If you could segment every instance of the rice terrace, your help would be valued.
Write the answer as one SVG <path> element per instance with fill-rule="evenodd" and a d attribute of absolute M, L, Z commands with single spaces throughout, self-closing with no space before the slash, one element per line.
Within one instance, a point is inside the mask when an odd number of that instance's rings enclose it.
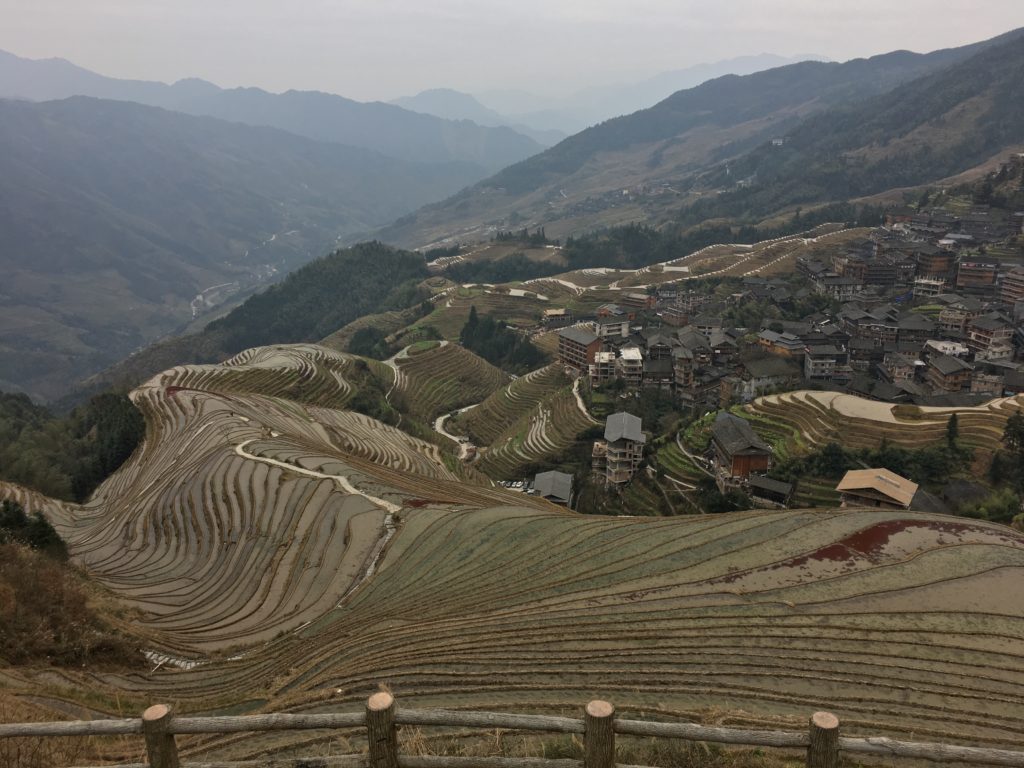
<path fill-rule="evenodd" d="M 147 440 L 134 456 L 82 506 L 59 503 L 23 489 L 7 487 L 28 509 L 45 511 L 88 573 L 131 610 L 124 617 L 154 666 L 146 673 L 4 670 L 4 689 L 51 713 L 129 713 L 153 699 L 173 702 L 180 713 L 326 712 L 356 708 L 380 681 L 411 705 L 561 713 L 593 694 L 613 700 L 621 710 L 679 718 L 758 726 L 788 722 L 825 705 L 841 714 L 847 732 L 870 731 L 1024 748 L 1016 711 L 1022 702 L 1024 609 L 1016 584 L 1024 571 L 1024 538 L 1007 527 L 934 515 L 876 510 L 782 510 L 670 518 L 582 518 L 541 499 L 497 488 L 480 472 L 448 461 L 437 446 L 342 408 L 354 391 L 347 378 L 359 359 L 311 345 L 252 349 L 219 366 L 182 366 L 156 376 L 132 394 L 147 418 Z M 568 386 L 550 366 L 502 387 L 459 419 L 481 444 L 502 444 L 503 434 L 555 405 Z M 295 731 L 246 737 L 212 736 L 185 742 L 187 751 L 211 759 L 244 759 L 293 749 L 304 742 Z M 463 401 L 421 383 L 415 356 L 396 365 L 400 392 L 420 390 L 414 412 L 426 417 Z M 548 442 L 526 439 L 517 452 L 548 450 Z M 292 372 L 301 374 L 302 397 L 288 397 Z M 491 462 L 524 461 L 504 449 Z"/>
<path fill-rule="evenodd" d="M 837 15 L 809 2 L 736 6 L 650 0 L 639 12 L 590 4 L 513 3 L 245 3 L 227 13 L 209 3 L 60 3 L 38 0 L 3 16 L 0 67 L 0 768 L 862 768 L 931 762 L 1024 767 L 1024 29 L 1021 3 L 861 3 Z M 74 55 L 110 68 L 100 75 L 62 57 Z"/>

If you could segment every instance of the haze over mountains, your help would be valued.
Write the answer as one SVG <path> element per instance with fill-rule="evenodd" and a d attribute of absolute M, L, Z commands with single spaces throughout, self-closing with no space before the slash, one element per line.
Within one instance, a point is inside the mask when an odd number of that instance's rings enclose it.
<path fill-rule="evenodd" d="M 1023 81 L 1014 77 L 1024 39 L 1018 30 L 982 43 L 924 54 L 902 51 L 842 63 L 804 62 L 740 77 L 728 75 L 676 93 L 650 108 L 590 128 L 455 195 L 442 203 L 429 205 L 380 234 L 389 241 L 416 246 L 453 239 L 474 240 L 502 227 L 545 226 L 549 235 L 559 237 L 613 224 L 670 217 L 705 193 L 725 191 L 744 175 L 726 177 L 725 164 L 776 138 L 783 138 L 811 115 L 834 109 L 863 109 L 858 113 L 835 113 L 828 125 L 830 132 L 841 128 L 849 149 L 894 139 L 922 122 L 942 120 L 960 104 L 970 114 L 980 109 L 1003 127 L 1001 137 L 1008 145 L 1024 140 L 1019 125 L 1009 118 Z M 989 101 L 971 100 L 987 87 L 977 65 L 967 68 L 962 78 L 953 73 L 956 67 L 992 48 L 992 60 L 1009 62 L 1003 90 L 988 90 Z M 976 153 L 954 154 L 940 167 L 920 162 L 918 175 L 900 177 L 924 183 L 967 168 L 985 158 Z M 858 132 L 850 128 L 880 109 L 893 111 L 882 129 L 858 144 Z M 922 78 L 902 94 L 914 94 L 921 113 L 915 115 L 882 98 L 882 94 Z M 709 188 L 700 187 L 697 177 L 713 168 L 720 169 Z M 995 137 L 986 141 L 984 151 L 997 152 Z M 951 79 L 925 77 L 946 69 Z M 864 101 L 876 97 L 882 99 L 875 105 Z M 871 190 L 882 191 L 881 179 Z M 800 162 L 791 167 L 799 177 Z M 971 131 L 969 120 L 959 128 Z M 829 146 L 826 132 L 821 146 Z"/>
<path fill-rule="evenodd" d="M 543 129 L 556 129 L 572 134 L 603 121 L 651 107 L 676 92 L 697 86 L 706 81 L 727 75 L 745 75 L 802 61 L 828 61 L 824 56 L 811 54 L 788 57 L 767 53 L 735 57 L 664 72 L 635 82 L 623 82 L 591 87 L 562 97 L 544 97 L 524 91 L 492 90 L 476 94 L 476 98 L 490 108 L 507 115 L 508 119 Z"/>
<path fill-rule="evenodd" d="M 277 95 L 258 88 L 223 89 L 201 79 L 185 79 L 172 84 L 110 78 L 91 72 L 62 59 L 30 60 L 0 51 L 0 97 L 44 101 L 80 96 L 129 101 L 196 115 L 215 117 L 228 121 L 278 128 L 304 137 L 361 147 L 415 162 L 468 162 L 478 165 L 481 176 L 529 156 L 542 148 L 536 142 L 505 127 L 485 127 L 461 121 L 444 120 L 379 102 L 364 103 L 327 93 L 291 90 Z"/>
<path fill-rule="evenodd" d="M 61 395 L 70 382 L 96 371 L 189 322 L 196 315 L 327 252 L 338 241 L 372 229 L 541 149 L 541 145 L 507 128 L 440 119 L 379 102 L 366 104 L 329 94 L 293 91 L 276 95 L 256 88 L 224 90 L 202 80 L 184 80 L 174 84 L 107 78 L 59 59 L 35 61 L 0 52 L 0 100 L 0 127 L 0 226 L 7 244 L 0 261 L 5 277 L 0 318 L 0 389 L 24 389 L 44 399 Z"/>
<path fill-rule="evenodd" d="M 214 286 L 221 297 L 240 295 L 329 250 L 339 237 L 380 225 L 415 206 L 462 187 L 477 173 L 471 163 L 414 164 L 358 148 L 311 140 L 275 129 L 246 126 L 129 103 L 79 97 L 40 104 L 0 100 L 0 227 L 5 243 L 0 261 L 4 278 L 0 291 L 0 389 L 20 388 L 46 398 L 60 395 L 76 379 L 113 363 L 192 319 L 196 294 Z M 216 304 L 219 297 L 207 291 L 205 298 Z"/>
<path fill-rule="evenodd" d="M 743 75 L 806 60 L 827 60 L 820 56 L 813 55 L 785 57 L 767 53 L 734 58 L 661 73 L 637 82 L 598 86 L 559 97 L 545 97 L 523 91 L 489 91 L 476 95 L 445 88 L 430 89 L 416 95 L 396 99 L 391 102 L 411 110 L 453 120 L 467 119 L 485 126 L 507 126 L 534 139 L 545 146 L 550 146 L 572 134 L 608 119 L 650 107 L 677 91 L 693 87 L 708 80 L 728 74 Z"/>
<path fill-rule="evenodd" d="M 1022 38 L 1016 31 L 982 43 L 922 55 L 903 51 L 842 63 L 807 61 L 763 70 L 778 58 L 758 55 L 666 74 L 619 96 L 637 99 L 723 69 L 763 69 L 751 75 L 726 75 L 673 94 L 651 107 L 600 123 L 534 155 L 541 145 L 509 128 L 477 125 L 511 120 L 472 97 L 441 89 L 402 102 L 461 118 L 453 121 L 381 103 L 366 104 L 323 93 L 222 89 L 198 79 L 166 84 L 101 77 L 62 60 L 33 61 L 0 53 L 0 96 L 32 100 L 1 102 L 0 224 L 10 244 L 0 263 L 6 274 L 0 388 L 21 388 L 43 398 L 61 397 L 70 385 L 307 261 L 375 230 L 387 242 L 413 247 L 490 237 L 496 229 L 543 226 L 553 238 L 626 222 L 682 222 L 725 217 L 755 221 L 783 207 L 882 192 L 888 185 L 925 183 L 963 170 L 1024 139 L 1020 126 Z M 829 159 L 837 153 L 862 157 L 858 178 L 830 173 Z M 786 139 L 773 153 L 770 138 Z"/>

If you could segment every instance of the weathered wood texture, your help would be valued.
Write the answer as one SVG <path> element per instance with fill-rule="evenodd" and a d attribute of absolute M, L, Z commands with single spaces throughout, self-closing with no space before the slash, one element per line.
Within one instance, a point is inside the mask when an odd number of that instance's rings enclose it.
<path fill-rule="evenodd" d="M 807 747 L 809 736 L 805 733 L 751 730 L 704 726 L 690 723 L 673 723 L 627 720 L 616 720 L 614 727 L 616 733 L 624 735 L 648 736 L 674 738 L 697 741 L 757 746 L 792 747 Z"/>
<path fill-rule="evenodd" d="M 148 761 L 151 768 L 180 768 L 177 749 L 173 733 L 169 733 L 169 725 L 173 716 L 169 706 L 158 704 L 147 708 L 142 716 L 142 725 L 145 741 Z"/>
<path fill-rule="evenodd" d="M 807 751 L 807 768 L 837 768 L 839 761 L 839 719 L 831 713 L 818 711 L 810 717 L 809 740 Z"/>
<path fill-rule="evenodd" d="M 856 738 L 839 737 L 839 747 L 841 751 L 856 753 L 929 760 L 940 762 L 955 762 L 979 764 L 1013 766 L 1017 768 L 1024 768 L 1024 752 L 936 743 L 904 742 L 882 737 Z"/>
<path fill-rule="evenodd" d="M 0 724 L 0 738 L 11 737 L 81 736 L 94 735 L 133 735 L 142 733 L 142 721 L 138 718 L 131 719 L 116 719 L 104 720 Z"/>
<path fill-rule="evenodd" d="M 399 768 L 394 698 L 389 693 L 379 692 L 369 698 L 366 708 L 366 722 L 369 751 L 369 768 Z"/>
<path fill-rule="evenodd" d="M 584 768 L 614 768 L 615 756 L 614 706 L 608 702 L 600 700 L 594 700 L 587 704 L 584 711 Z"/>
<path fill-rule="evenodd" d="M 264 715 L 176 718 L 171 723 L 170 732 L 176 734 L 230 733 L 249 731 L 293 730 L 316 729 L 331 729 L 363 726 L 366 722 L 366 714 L 360 713 L 303 714 L 268 714 Z"/>
<path fill-rule="evenodd" d="M 422 710 L 399 708 L 396 717 L 396 722 L 401 725 L 440 726 L 462 726 L 486 728 L 497 728 L 517 730 L 532 730 L 582 734 L 584 730 L 583 720 L 569 718 L 537 715 L 523 715 L 489 712 L 468 712 L 441 710 Z"/>
<path fill-rule="evenodd" d="M 157 717 L 156 721 L 163 720 L 163 731 L 147 725 L 147 745 L 164 746 L 177 734 L 228 733 L 249 731 L 348 728 L 366 725 L 371 735 L 370 756 L 350 755 L 327 758 L 273 758 L 236 762 L 188 762 L 182 768 L 305 768 L 315 766 L 346 768 L 465 768 L 472 763 L 487 768 L 583 768 L 584 761 L 517 758 L 406 757 L 397 755 L 396 725 L 455 726 L 586 734 L 586 721 L 571 718 L 486 712 L 400 709 L 388 693 L 372 696 L 364 713 L 300 714 L 274 714 L 231 717 L 187 718 Z M 969 764 L 983 764 L 1024 768 L 1024 752 L 936 743 L 906 742 L 883 737 L 839 737 L 837 724 L 832 736 L 825 736 L 826 761 L 836 754 L 829 741 L 832 737 L 839 752 Z M 808 749 L 808 759 L 822 744 L 813 745 L 815 727 L 804 733 L 734 729 L 680 723 L 622 720 L 611 718 L 611 732 L 626 735 L 673 738 L 737 745 Z M 34 723 L 0 724 L 0 738 L 102 735 L 130 735 L 143 733 L 143 719 L 130 719 Z M 123 764 L 114 768 L 149 768 L 146 764 Z M 638 766 L 619 766 L 615 768 L 643 768 Z M 165 762 L 173 758 L 160 756 Z"/>
<path fill-rule="evenodd" d="M 579 760 L 563 759 L 488 757 L 435 756 L 399 756 L 399 768 L 583 768 L 583 762 Z"/>

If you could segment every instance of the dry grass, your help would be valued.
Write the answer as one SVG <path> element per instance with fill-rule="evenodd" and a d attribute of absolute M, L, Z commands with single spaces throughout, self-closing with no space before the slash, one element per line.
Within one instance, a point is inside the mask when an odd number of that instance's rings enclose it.
<path fill-rule="evenodd" d="M 745 748 L 728 748 L 718 745 L 683 740 L 618 736 L 616 740 L 616 763 L 620 765 L 640 765 L 667 768 L 792 768 L 804 765 L 804 756 L 799 750 L 768 750 Z M 467 757 L 521 757 L 583 760 L 584 742 L 578 735 L 550 736 L 530 735 L 499 729 L 484 733 L 428 735 L 419 727 L 400 729 L 399 748 L 401 754 L 417 756 L 437 755 Z"/>
<path fill-rule="evenodd" d="M 142 760 L 144 753 L 140 737 L 22 737 L 18 738 L 0 738 L 0 765 L 4 768 L 52 768 L 114 761 L 121 762 Z M 53 721 L 53 713 L 15 696 L 0 691 L 0 723 Z"/>

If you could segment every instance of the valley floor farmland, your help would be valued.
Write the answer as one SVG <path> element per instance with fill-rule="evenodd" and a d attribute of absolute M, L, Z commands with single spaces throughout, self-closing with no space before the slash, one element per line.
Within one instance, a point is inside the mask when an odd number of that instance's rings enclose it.
<path fill-rule="evenodd" d="M 927 739 L 1024 746 L 1024 591 L 1024 537 L 1002 526 L 934 515 L 871 510 L 765 511 L 672 518 L 584 518 L 465 473 L 435 445 L 346 410 L 356 358 L 307 345 L 250 350 L 222 366 L 182 366 L 155 377 L 132 394 L 148 418 L 147 442 L 82 508 L 7 487 L 32 510 L 44 510 L 69 541 L 74 560 L 139 616 L 129 630 L 165 662 L 156 669 L 132 673 L 3 669 L 0 687 L 55 712 L 135 713 L 154 700 L 174 702 L 181 712 L 318 711 L 359 709 L 378 684 L 387 684 L 407 705 L 567 712 L 593 696 L 611 699 L 623 713 L 700 718 L 713 709 L 726 722 L 764 724 L 826 708 L 839 714 L 847 733 L 886 731 Z M 299 747 L 299 733 L 204 736 L 182 742 L 187 754 L 235 759 Z M 516 420 L 530 379 L 486 406 Z M 261 395 L 245 385 L 248 376 L 260 378 Z M 294 395 L 296 375 L 309 384 Z"/>

